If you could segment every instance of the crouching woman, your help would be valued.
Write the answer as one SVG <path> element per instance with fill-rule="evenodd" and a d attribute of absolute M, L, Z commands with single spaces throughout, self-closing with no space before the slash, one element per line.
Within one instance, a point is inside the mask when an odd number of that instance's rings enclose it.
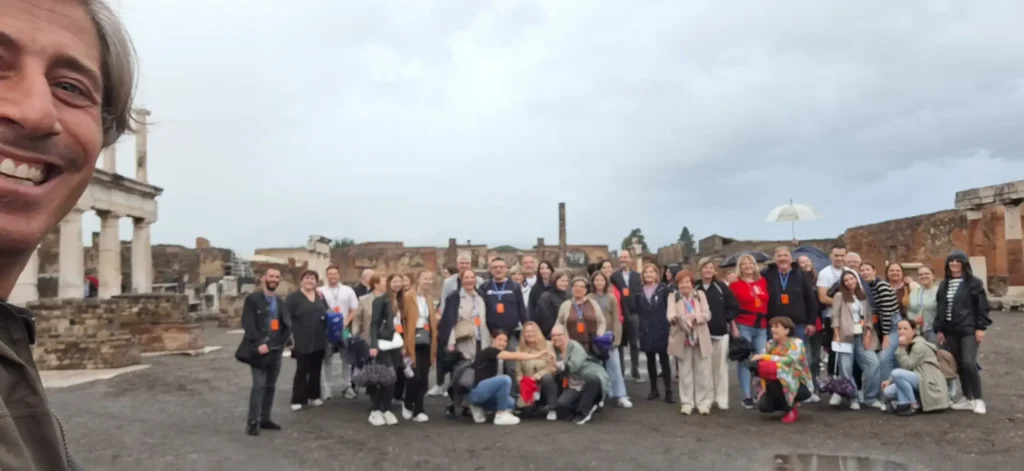
<path fill-rule="evenodd" d="M 552 352 L 545 350 L 532 353 L 514 352 L 505 351 L 508 341 L 508 334 L 500 329 L 491 330 L 492 339 L 490 345 L 479 352 L 476 356 L 473 363 L 474 385 L 467 398 L 473 418 L 476 423 L 483 423 L 487 420 L 486 411 L 491 410 L 495 411 L 494 425 L 514 425 L 519 423 L 519 418 L 512 414 L 515 402 L 510 396 L 512 380 L 508 375 L 499 375 L 499 360 L 506 361 L 529 361 L 552 356 Z"/>
<path fill-rule="evenodd" d="M 794 336 L 796 327 L 788 317 L 777 317 L 769 320 L 771 338 L 767 343 L 763 354 L 754 355 L 751 360 L 757 364 L 762 389 L 761 396 L 758 400 L 758 406 L 761 411 L 767 413 L 782 411 L 786 413 L 782 420 L 785 424 L 797 421 L 797 403 L 805 400 L 810 397 L 813 386 L 804 346 L 802 341 Z"/>
<path fill-rule="evenodd" d="M 898 324 L 899 345 L 895 354 L 898 368 L 893 370 L 890 378 L 883 383 L 883 395 L 887 401 L 896 401 L 892 411 L 897 415 L 909 416 L 917 412 L 918 397 L 920 397 L 920 408 L 925 412 L 945 410 L 949 407 L 946 378 L 940 367 L 937 355 L 937 347 L 916 333 L 917 325 L 913 320 L 903 319 Z"/>

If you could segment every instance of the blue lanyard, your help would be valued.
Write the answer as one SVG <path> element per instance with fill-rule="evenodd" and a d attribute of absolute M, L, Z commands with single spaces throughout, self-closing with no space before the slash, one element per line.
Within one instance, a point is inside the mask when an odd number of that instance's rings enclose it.
<path fill-rule="evenodd" d="M 781 273 L 779 273 L 779 277 L 782 290 L 785 291 L 787 286 L 789 277 L 792 273 L 790 272 L 784 275 Z"/>
<path fill-rule="evenodd" d="M 582 321 L 584 317 L 584 310 L 581 304 L 574 304 L 574 309 L 576 313 L 578 321 Z"/>
<path fill-rule="evenodd" d="M 497 283 L 492 280 L 492 286 L 499 301 L 502 301 L 502 297 L 503 297 L 508 280 L 506 279 L 503 283 L 500 292 L 496 284 Z"/>

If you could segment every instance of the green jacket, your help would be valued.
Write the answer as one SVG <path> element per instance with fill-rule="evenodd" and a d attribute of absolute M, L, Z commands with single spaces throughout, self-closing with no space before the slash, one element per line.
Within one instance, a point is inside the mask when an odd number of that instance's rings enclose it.
<path fill-rule="evenodd" d="M 936 354 L 937 347 L 918 335 L 912 342 L 909 350 L 902 346 L 897 348 L 895 356 L 900 368 L 917 373 L 919 380 L 918 384 L 922 409 L 926 412 L 948 409 L 949 401 L 946 379 L 939 366 Z"/>
<path fill-rule="evenodd" d="M 558 360 L 563 361 L 570 379 L 576 379 L 585 381 L 590 380 L 595 380 L 600 381 L 602 388 L 602 397 L 607 396 L 610 391 L 610 379 L 603 365 L 592 359 L 586 350 L 579 342 L 569 339 L 565 355 L 558 354 Z"/>

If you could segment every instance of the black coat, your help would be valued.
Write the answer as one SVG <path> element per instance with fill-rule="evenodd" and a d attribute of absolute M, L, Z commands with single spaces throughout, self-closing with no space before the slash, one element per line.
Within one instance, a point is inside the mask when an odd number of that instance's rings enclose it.
<path fill-rule="evenodd" d="M 792 262 L 785 289 L 782 286 L 782 278 L 776 264 L 771 262 L 760 274 L 766 279 L 767 290 L 769 295 L 767 315 L 769 320 L 775 317 L 789 317 L 795 325 L 814 326 L 820 314 L 819 305 L 815 287 L 810 278 L 799 267 L 798 262 Z M 782 301 L 783 295 L 788 295 L 788 303 L 784 305 Z"/>
<path fill-rule="evenodd" d="M 325 350 L 327 342 L 327 326 L 326 315 L 329 308 L 323 296 L 318 291 L 312 303 L 300 290 L 287 295 L 286 302 L 292 321 L 292 333 L 294 340 L 294 352 L 298 354 L 308 354 Z"/>
<path fill-rule="evenodd" d="M 729 323 L 738 318 L 739 308 L 738 302 L 730 288 L 723 282 L 713 279 L 712 284 L 709 289 L 705 290 L 702 282 L 696 281 L 696 289 L 704 291 L 711 313 L 711 319 L 708 324 L 711 336 L 720 336 L 729 334 Z"/>
<path fill-rule="evenodd" d="M 945 278 L 941 281 L 937 290 L 937 308 L 936 317 L 933 324 L 933 331 L 947 335 L 969 336 L 974 334 L 976 330 L 986 330 L 992 321 L 989 315 L 989 305 L 983 282 L 974 275 L 968 258 L 960 252 L 955 252 L 947 258 L 945 269 Z M 946 322 L 946 313 L 948 304 L 947 295 L 949 280 L 953 277 L 949 267 L 949 262 L 955 259 L 960 261 L 963 267 L 963 280 L 954 295 L 953 301 L 951 322 Z"/>
<path fill-rule="evenodd" d="M 639 344 L 640 350 L 646 352 L 663 353 L 667 352 L 669 336 L 669 323 L 667 319 L 667 304 L 669 296 L 669 292 L 664 284 L 658 284 L 650 302 L 644 294 L 642 286 L 637 292 L 636 298 L 637 312 L 639 320 Z"/>
<path fill-rule="evenodd" d="M 614 272 L 611 277 L 611 283 L 617 287 L 622 294 L 622 307 L 625 314 L 636 314 L 638 309 L 637 300 L 642 290 L 642 277 L 641 273 L 631 270 L 630 274 L 628 286 L 622 274 L 621 269 Z M 626 290 L 628 288 L 628 296 Z"/>
<path fill-rule="evenodd" d="M 276 335 L 271 335 L 270 326 L 270 305 L 263 291 L 259 290 L 251 293 L 244 299 L 242 313 L 241 322 L 244 333 L 244 340 L 254 348 L 264 344 L 275 350 L 281 349 L 287 342 L 291 335 L 292 327 L 292 320 L 285 301 L 280 296 L 276 296 L 280 329 Z"/>
<path fill-rule="evenodd" d="M 444 348 L 448 345 L 449 337 L 458 319 L 458 315 L 461 299 L 462 288 L 460 287 L 448 294 L 444 301 L 444 309 L 440 320 L 437 327 L 437 343 L 439 349 Z"/>
<path fill-rule="evenodd" d="M 379 348 L 378 339 L 390 340 L 394 337 L 395 331 L 394 321 L 395 313 L 391 305 L 390 294 L 385 294 L 374 299 L 372 305 L 372 314 L 369 329 L 370 343 L 369 348 L 374 349 Z"/>
<path fill-rule="evenodd" d="M 561 291 L 552 286 L 539 297 L 536 308 L 533 312 L 534 317 L 530 320 L 536 322 L 545 338 L 550 338 L 551 331 L 556 322 L 559 309 L 564 302 L 569 299 L 569 294 L 565 291 Z"/>
<path fill-rule="evenodd" d="M 543 293 L 549 290 L 551 286 L 548 284 L 544 283 L 543 279 L 538 276 L 538 277 L 534 285 L 531 289 L 527 301 L 528 317 L 532 320 L 535 316 L 535 311 L 539 300 Z"/>

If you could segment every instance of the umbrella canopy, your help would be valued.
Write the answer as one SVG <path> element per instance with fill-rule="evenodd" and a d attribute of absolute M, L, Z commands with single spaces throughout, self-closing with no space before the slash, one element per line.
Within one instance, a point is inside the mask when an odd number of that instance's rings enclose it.
<path fill-rule="evenodd" d="M 748 254 L 752 255 L 757 263 L 763 263 L 772 260 L 771 256 L 764 252 L 758 251 L 740 251 L 726 258 L 719 266 L 721 268 L 733 267 L 737 265 L 738 259 L 741 255 Z"/>
<path fill-rule="evenodd" d="M 829 257 L 826 253 L 815 247 L 810 245 L 803 245 L 793 250 L 792 255 L 794 260 L 798 259 L 801 256 L 807 256 L 812 262 L 816 272 L 819 272 L 827 266 L 831 265 L 831 261 Z"/>
<path fill-rule="evenodd" d="M 811 207 L 806 205 L 794 203 L 791 199 L 788 204 L 779 206 L 771 210 L 765 220 L 765 222 L 774 223 L 787 222 L 791 223 L 791 230 L 794 241 L 796 240 L 795 231 L 795 222 L 800 221 L 806 221 L 818 219 L 820 217 L 817 211 Z"/>

